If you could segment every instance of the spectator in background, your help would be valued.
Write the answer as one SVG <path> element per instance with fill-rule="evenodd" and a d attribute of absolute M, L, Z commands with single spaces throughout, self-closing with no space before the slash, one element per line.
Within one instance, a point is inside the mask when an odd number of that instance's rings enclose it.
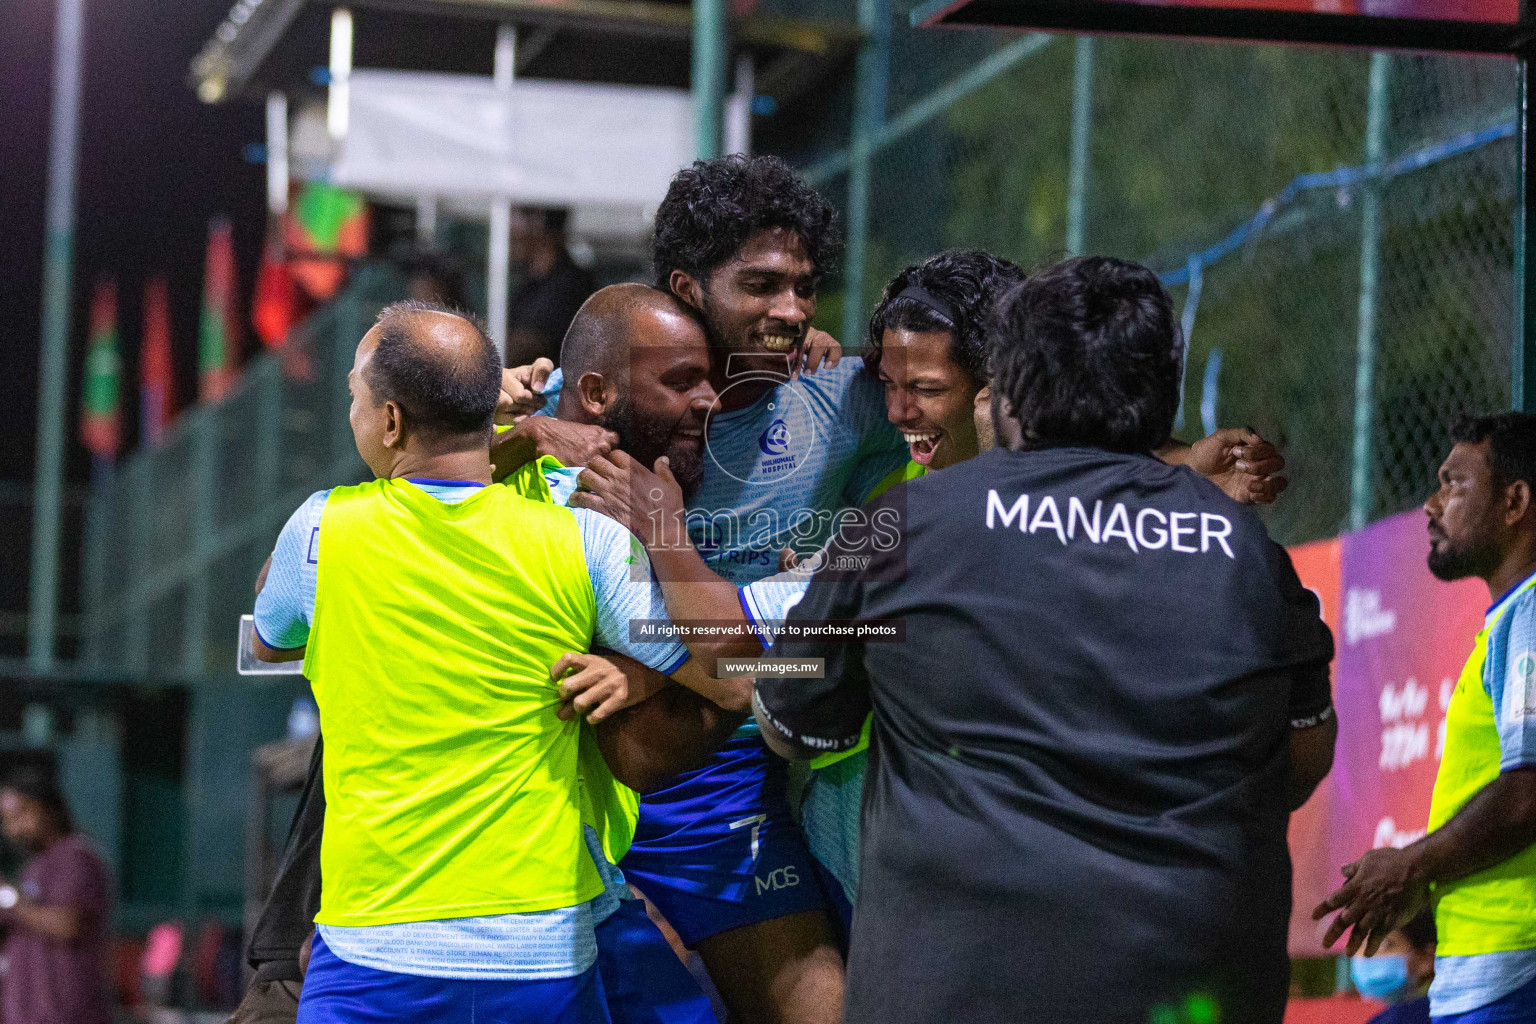
<path fill-rule="evenodd" d="M 111 888 L 108 867 L 86 839 L 74 832 L 71 815 L 51 771 L 35 765 L 14 770 L 0 785 L 0 830 L 29 858 L 16 885 L 0 882 L 0 923 L 10 928 L 4 947 L 3 1019 L 14 1024 L 110 1024 L 112 1013 L 107 984 L 106 934 Z"/>
<path fill-rule="evenodd" d="M 525 271 L 525 282 L 509 300 L 506 358 L 509 366 L 524 366 L 543 356 L 558 365 L 561 342 L 579 307 L 597 289 L 592 273 L 576 265 L 568 251 L 566 234 L 567 210 L 523 206 L 512 219 L 513 256 Z"/>
<path fill-rule="evenodd" d="M 1375 957 L 1354 956 L 1351 960 L 1351 976 L 1357 990 L 1363 997 L 1384 1001 L 1390 1004 L 1386 1010 L 1372 1018 L 1369 1024 L 1430 1024 L 1428 988 L 1434 976 L 1436 937 L 1433 912 L 1425 909 L 1401 928 L 1389 933 Z"/>
<path fill-rule="evenodd" d="M 457 266 L 447 257 L 439 253 L 427 251 L 414 254 L 406 261 L 405 268 L 407 278 L 408 298 L 461 309 L 465 304 L 463 276 Z"/>

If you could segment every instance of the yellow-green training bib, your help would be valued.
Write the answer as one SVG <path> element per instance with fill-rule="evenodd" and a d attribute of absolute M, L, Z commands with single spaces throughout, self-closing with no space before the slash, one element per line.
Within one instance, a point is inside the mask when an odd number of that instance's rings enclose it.
<path fill-rule="evenodd" d="M 326 743 L 324 782 L 327 803 L 321 851 L 322 895 L 318 923 L 357 926 L 546 910 L 582 904 L 603 886 L 582 839 L 581 723 L 558 720 L 559 692 L 548 671 L 562 653 L 589 649 L 596 609 L 578 525 L 569 510 L 529 500 L 495 484 L 456 504 L 443 503 L 403 479 L 333 489 L 323 509 L 318 542 L 316 602 L 303 671 L 313 684 Z"/>

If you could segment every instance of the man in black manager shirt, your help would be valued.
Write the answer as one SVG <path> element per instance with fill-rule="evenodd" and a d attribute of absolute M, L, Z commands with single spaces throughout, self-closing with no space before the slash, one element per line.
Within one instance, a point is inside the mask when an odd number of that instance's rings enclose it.
<path fill-rule="evenodd" d="M 848 962 L 847 1021 L 1132 1024 L 1165 1018 L 1279 1024 L 1287 995 L 1290 882 L 1286 819 L 1330 769 L 1334 735 L 1328 675 L 1333 643 L 1313 598 L 1254 513 L 1193 472 L 1148 454 L 1168 440 L 1177 405 L 1183 349 L 1167 293 L 1146 268 L 1114 259 L 1072 259 L 1035 275 L 1001 301 L 992 357 L 993 418 L 1002 448 L 892 490 L 875 505 L 905 513 L 897 543 L 877 511 L 839 534 L 788 627 L 832 620 L 904 619 L 903 643 L 779 640 L 768 658 L 825 658 L 825 679 L 758 680 L 754 708 L 770 747 L 795 758 L 853 746 L 871 709 L 874 736 L 862 813 L 861 882 Z M 855 575 L 832 573 L 865 555 L 869 565 Z"/>

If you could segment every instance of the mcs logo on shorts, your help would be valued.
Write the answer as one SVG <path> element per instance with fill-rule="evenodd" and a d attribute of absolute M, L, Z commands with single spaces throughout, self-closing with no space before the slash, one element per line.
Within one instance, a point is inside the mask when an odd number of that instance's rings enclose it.
<path fill-rule="evenodd" d="M 766 891 L 775 891 L 797 886 L 801 880 L 793 864 L 785 867 L 771 871 L 766 877 L 754 876 L 756 894 L 760 895 Z"/>

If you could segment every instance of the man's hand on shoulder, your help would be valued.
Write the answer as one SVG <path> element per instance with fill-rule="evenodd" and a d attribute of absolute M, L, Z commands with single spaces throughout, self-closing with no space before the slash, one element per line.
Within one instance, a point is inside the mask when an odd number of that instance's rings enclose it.
<path fill-rule="evenodd" d="M 1234 500 L 1251 504 L 1273 503 L 1289 484 L 1288 478 L 1282 475 L 1286 463 L 1276 447 L 1250 428 L 1224 428 L 1186 447 L 1173 442 L 1156 454 L 1166 462 L 1186 466 L 1211 480 Z"/>
<path fill-rule="evenodd" d="M 538 358 L 532 364 L 502 370 L 502 384 L 495 415 L 495 423 L 499 425 L 516 424 L 542 407 L 546 398 L 542 393 L 549 376 L 553 373 L 554 365 L 548 358 Z"/>
<path fill-rule="evenodd" d="M 654 473 L 622 451 L 614 451 L 609 455 L 589 461 L 577 480 L 581 489 L 571 496 L 570 504 L 600 512 L 621 523 L 649 549 L 664 543 L 667 535 L 677 538 L 686 538 L 683 528 L 684 504 L 681 487 L 672 473 L 666 456 L 657 459 Z"/>
<path fill-rule="evenodd" d="M 801 359 L 791 372 L 791 380 L 797 379 L 801 374 L 812 375 L 823 366 L 830 369 L 840 362 L 842 351 L 840 343 L 828 333 L 814 328 L 809 328 L 801 350 Z"/>
<path fill-rule="evenodd" d="M 613 451 L 618 443 L 618 435 L 597 425 L 570 422 L 545 416 L 531 416 L 525 418 L 513 429 L 498 436 L 491 449 L 494 477 L 499 480 L 529 461 L 542 456 L 552 456 L 565 466 L 583 466 Z"/>

